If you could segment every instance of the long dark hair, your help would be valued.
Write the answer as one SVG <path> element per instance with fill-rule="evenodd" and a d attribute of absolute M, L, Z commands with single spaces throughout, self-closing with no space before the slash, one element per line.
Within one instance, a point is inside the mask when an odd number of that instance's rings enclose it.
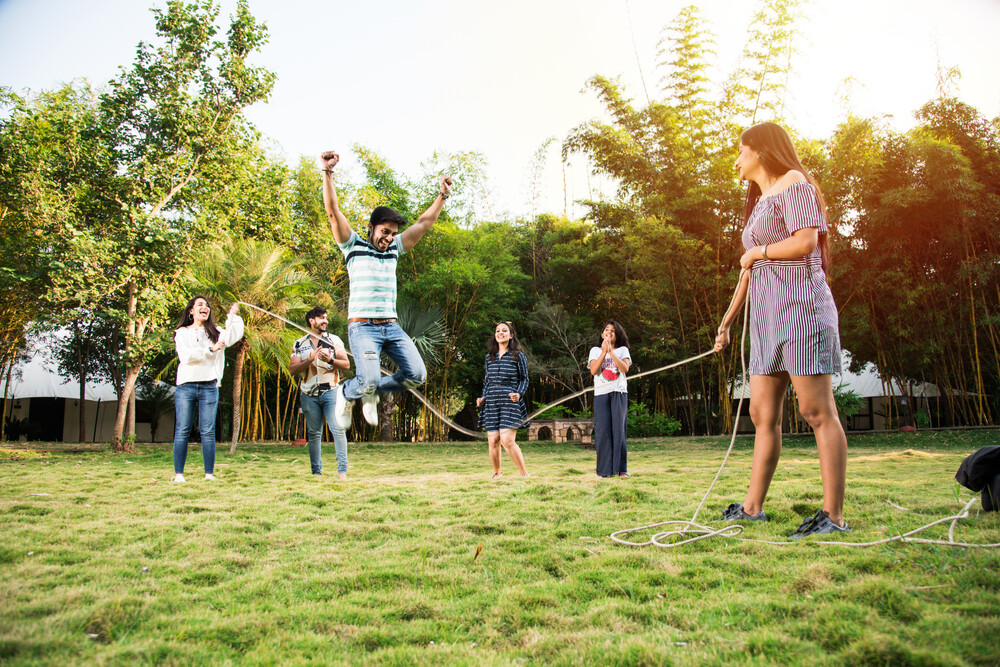
<path fill-rule="evenodd" d="M 192 325 L 194 321 L 191 311 L 195 303 L 199 298 L 205 300 L 208 305 L 210 310 L 208 319 L 204 323 L 205 330 L 213 344 L 218 342 L 220 332 L 213 319 L 211 303 L 206 296 L 196 295 L 190 299 L 185 308 L 182 315 L 175 328 L 178 329 Z"/>
<path fill-rule="evenodd" d="M 507 326 L 512 336 L 508 342 L 508 353 L 518 353 L 522 351 L 517 335 L 516 330 L 512 322 L 508 321 L 503 322 L 497 322 L 494 328 L 494 332 L 489 341 L 487 347 L 489 358 L 494 362 L 498 360 L 499 350 L 499 344 L 495 338 L 495 332 L 496 326 L 503 324 Z"/>
<path fill-rule="evenodd" d="M 809 171 L 804 167 L 788 134 L 783 128 L 773 122 L 765 122 L 753 126 L 742 133 L 740 143 L 754 150 L 759 154 L 763 167 L 769 175 L 780 177 L 793 169 L 801 172 L 814 189 L 821 214 L 826 218 L 826 206 L 820 187 Z M 748 220 L 762 193 L 758 184 L 750 180 L 744 211 L 744 225 Z M 818 241 L 821 252 L 823 272 L 829 273 L 830 254 L 828 234 L 820 231 Z"/>
<path fill-rule="evenodd" d="M 629 348 L 629 343 L 627 335 L 623 327 L 616 320 L 608 320 L 601 328 L 601 333 L 598 338 L 597 347 L 601 347 L 603 343 L 603 331 L 609 324 L 613 326 L 615 334 L 615 347 L 622 347 Z"/>

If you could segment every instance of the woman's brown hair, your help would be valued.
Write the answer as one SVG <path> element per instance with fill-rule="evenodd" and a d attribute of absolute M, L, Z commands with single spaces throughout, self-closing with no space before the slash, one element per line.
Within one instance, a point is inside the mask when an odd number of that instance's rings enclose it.
<path fill-rule="evenodd" d="M 799 171 L 813 187 L 821 215 L 826 219 L 826 206 L 820 187 L 809 171 L 803 166 L 789 135 L 783 128 L 773 122 L 765 122 L 753 126 L 742 133 L 740 143 L 758 153 L 763 167 L 769 175 L 780 177 L 792 170 Z M 758 184 L 750 180 L 744 210 L 744 225 L 748 220 L 762 193 Z M 828 234 L 820 231 L 818 242 L 821 252 L 823 271 L 829 273 L 830 255 Z"/>

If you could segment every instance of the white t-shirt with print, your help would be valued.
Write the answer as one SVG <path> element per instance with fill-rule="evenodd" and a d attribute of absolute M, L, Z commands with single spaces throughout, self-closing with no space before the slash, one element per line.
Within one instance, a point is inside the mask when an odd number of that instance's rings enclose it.
<path fill-rule="evenodd" d="M 627 378 L 625 374 L 620 372 L 610 355 L 605 355 L 600 371 L 594 377 L 594 395 L 597 396 L 615 392 L 627 393 Z M 630 353 L 627 347 L 619 347 L 614 350 L 614 355 L 623 360 L 627 359 L 631 361 Z M 589 355 L 588 364 L 601 356 L 601 347 L 593 347 Z"/>

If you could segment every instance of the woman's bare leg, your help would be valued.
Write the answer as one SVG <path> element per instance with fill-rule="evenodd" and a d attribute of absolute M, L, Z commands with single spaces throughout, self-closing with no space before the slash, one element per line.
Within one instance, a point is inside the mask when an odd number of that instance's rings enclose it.
<path fill-rule="evenodd" d="M 489 431 L 487 434 L 490 460 L 493 470 L 493 474 L 497 475 L 501 474 L 500 435 L 499 431 Z"/>
<path fill-rule="evenodd" d="M 501 429 L 499 433 L 500 437 L 500 443 L 507 452 L 522 476 L 527 476 L 523 455 L 519 447 L 515 441 L 516 429 Z"/>
<path fill-rule="evenodd" d="M 791 381 L 797 393 L 800 413 L 814 430 L 818 450 L 824 499 L 823 509 L 837 526 L 843 526 L 843 507 L 846 483 L 847 445 L 846 436 L 839 418 L 832 389 L 832 375 L 792 376 Z"/>
<path fill-rule="evenodd" d="M 784 398 L 790 380 L 786 373 L 772 375 L 750 375 L 750 415 L 755 427 L 754 451 L 750 482 L 743 506 L 744 512 L 750 515 L 756 515 L 761 511 L 780 456 L 782 431 L 781 426 Z"/>

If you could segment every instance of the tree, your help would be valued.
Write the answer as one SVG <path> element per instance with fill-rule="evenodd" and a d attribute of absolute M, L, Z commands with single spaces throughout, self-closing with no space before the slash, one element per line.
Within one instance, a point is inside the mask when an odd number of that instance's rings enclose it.
<path fill-rule="evenodd" d="M 16 349 L 30 320 L 58 327 L 70 325 L 76 345 L 70 350 L 63 366 L 80 380 L 80 434 L 85 433 L 85 396 L 89 362 L 90 337 L 85 334 L 90 316 L 103 296 L 113 288 L 111 241 L 99 229 L 101 221 L 113 215 L 113 207 L 95 191 L 105 182 L 109 170 L 106 150 L 99 140 L 99 118 L 95 96 L 88 86 L 75 84 L 28 99 L 6 93 L 2 99 L 10 111 L 0 130 L 0 250 L 6 259 L 0 274 L 0 312 L 3 316 L 3 347 L 0 353 L 1 369 L 13 360 L 12 351 Z"/>
<path fill-rule="evenodd" d="M 237 301 L 252 304 L 286 318 L 301 316 L 308 308 L 303 299 L 313 293 L 313 281 L 302 269 L 303 260 L 292 256 L 288 249 L 272 242 L 236 237 L 224 237 L 223 241 L 204 256 L 187 277 L 187 285 L 192 292 L 201 292 L 221 303 L 230 304 Z M 298 330 L 286 327 L 283 322 L 257 310 L 241 307 L 246 329 L 243 337 L 235 346 L 235 360 L 233 364 L 233 424 L 230 452 L 234 454 L 240 437 L 249 438 L 263 430 L 263 379 L 272 371 L 277 376 L 291 380 L 288 361 L 293 342 L 299 335 Z M 250 369 L 253 393 L 244 393 L 244 369 Z M 246 423 L 241 420 L 245 413 L 254 418 Z"/>
<path fill-rule="evenodd" d="M 186 266 L 196 253 L 197 244 L 212 235 L 212 222 L 196 215 L 198 201 L 193 193 L 206 190 L 217 177 L 220 165 L 229 163 L 249 131 L 240 113 L 249 105 L 268 98 L 275 76 L 266 70 L 249 66 L 246 59 L 266 41 L 266 29 L 252 17 L 244 0 L 239 1 L 225 41 L 216 39 L 218 8 L 209 0 L 191 4 L 170 0 L 166 10 L 153 9 L 160 46 L 141 44 L 133 68 L 122 71 L 100 98 L 101 130 L 114 170 L 103 196 L 117 204 L 121 213 L 110 222 L 116 229 L 115 250 L 122 303 L 121 316 L 125 324 L 126 370 L 112 444 L 115 449 L 123 449 L 125 409 L 146 355 L 150 353 L 149 333 L 165 317 Z"/>

